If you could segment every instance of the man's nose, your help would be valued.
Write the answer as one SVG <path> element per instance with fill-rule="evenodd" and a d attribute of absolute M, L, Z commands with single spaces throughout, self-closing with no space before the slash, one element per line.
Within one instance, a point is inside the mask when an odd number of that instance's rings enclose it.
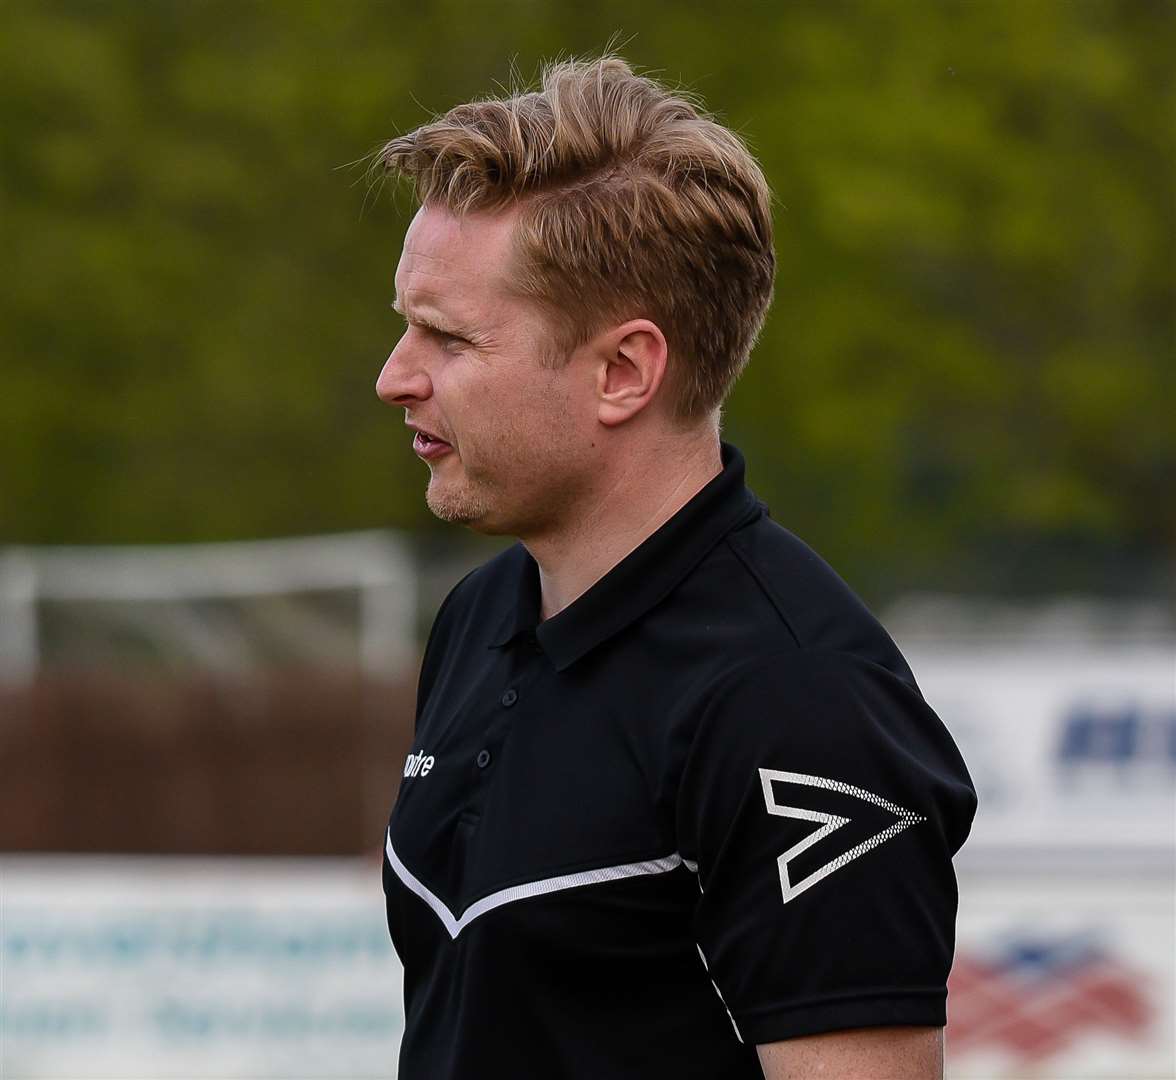
<path fill-rule="evenodd" d="M 410 332 L 402 337 L 387 359 L 377 379 L 376 392 L 381 401 L 390 405 L 404 405 L 427 399 L 432 393 L 431 381 L 422 363 L 418 351 L 412 348 L 408 341 Z"/>

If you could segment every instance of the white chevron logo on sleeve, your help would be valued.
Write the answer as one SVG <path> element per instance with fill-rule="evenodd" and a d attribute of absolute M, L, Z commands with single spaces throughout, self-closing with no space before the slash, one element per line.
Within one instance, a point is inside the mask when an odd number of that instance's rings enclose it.
<path fill-rule="evenodd" d="M 778 864 L 783 900 L 785 904 L 859 856 L 895 837 L 909 826 L 927 820 L 923 816 L 858 787 L 827 778 L 792 772 L 759 768 L 759 772 L 767 812 L 772 815 L 819 823 L 821 827 L 778 856 Z M 792 883 L 789 873 L 790 861 L 828 837 L 853 819 L 834 814 L 793 806 L 778 804 L 772 786 L 774 781 L 829 790 L 852 796 L 882 808 L 895 815 L 895 821 L 871 837 L 839 855 L 799 881 Z"/>

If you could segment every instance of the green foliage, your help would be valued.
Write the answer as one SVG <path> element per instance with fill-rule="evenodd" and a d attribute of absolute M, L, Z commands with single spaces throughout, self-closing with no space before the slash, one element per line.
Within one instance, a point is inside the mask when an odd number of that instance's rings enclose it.
<path fill-rule="evenodd" d="M 726 435 L 746 450 L 752 485 L 786 523 L 875 596 L 908 584 L 1089 587 L 1094 566 L 1169 558 L 1176 543 L 1173 278 L 1176 7 L 1166 2 L 807 3 L 706 6 L 656 0 L 559 5 L 517 0 L 487 6 L 452 3 L 46 3 L 7 4 L 0 46 L 5 324 L 0 423 L 0 541 L 57 543 L 213 539 L 386 525 L 437 529 L 421 500 L 425 473 L 406 448 L 400 417 L 374 399 L 374 378 L 399 329 L 388 305 L 400 238 L 412 208 L 407 193 L 371 199 L 356 159 L 430 114 L 510 80 L 512 64 L 528 78 L 544 56 L 598 51 L 618 32 L 630 61 L 697 90 L 759 153 L 776 193 L 780 271 L 771 321 L 726 413 Z"/>

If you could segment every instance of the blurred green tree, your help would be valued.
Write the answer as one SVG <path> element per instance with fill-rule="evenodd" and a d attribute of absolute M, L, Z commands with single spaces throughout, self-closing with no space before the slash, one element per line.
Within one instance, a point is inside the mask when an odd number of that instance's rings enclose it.
<path fill-rule="evenodd" d="M 372 394 L 376 374 L 400 327 L 387 305 L 410 197 L 369 192 L 356 161 L 386 138 L 557 54 L 598 52 L 619 32 L 622 53 L 639 67 L 697 90 L 759 153 L 777 195 L 778 299 L 758 350 L 727 408 L 725 433 L 748 453 L 750 482 L 780 521 L 806 538 L 874 599 L 913 585 L 976 589 L 1145 589 L 1176 548 L 1174 245 L 1176 241 L 1176 5 L 1158 2 L 821 3 L 705 5 L 657 0 L 560 5 L 518 0 L 496 4 L 131 2 L 9 2 L 0 45 L 4 365 L 0 410 L 0 543 L 209 540 L 383 525 L 438 529 L 421 501 L 425 470 L 409 453 L 400 423 Z"/>

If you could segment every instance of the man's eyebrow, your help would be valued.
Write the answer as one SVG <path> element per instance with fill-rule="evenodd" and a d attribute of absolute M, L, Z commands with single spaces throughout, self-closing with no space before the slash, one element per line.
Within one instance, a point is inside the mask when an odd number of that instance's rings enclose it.
<path fill-rule="evenodd" d="M 449 325 L 443 325 L 437 321 L 421 315 L 414 315 L 410 320 L 403 308 L 399 296 L 395 296 L 390 306 L 393 310 L 409 321 L 438 333 L 445 334 L 451 334 L 459 336 L 473 336 L 475 332 L 455 322 L 451 323 L 447 320 L 442 320 Z"/>

